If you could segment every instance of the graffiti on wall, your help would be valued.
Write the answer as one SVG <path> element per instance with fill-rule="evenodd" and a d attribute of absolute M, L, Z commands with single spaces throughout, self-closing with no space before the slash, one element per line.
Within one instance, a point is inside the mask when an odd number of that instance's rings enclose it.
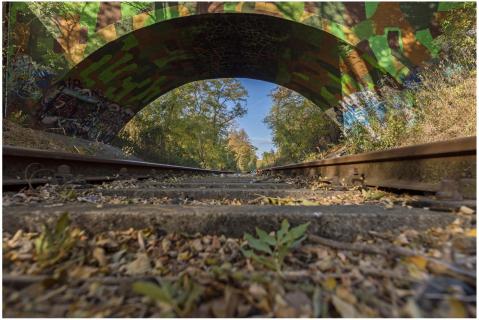
<path fill-rule="evenodd" d="M 20 54 L 15 57 L 13 62 L 7 70 L 6 89 L 8 105 L 4 111 L 4 114 L 21 110 L 26 115 L 31 116 L 37 112 L 37 102 L 48 90 L 54 81 L 55 73 L 49 68 L 37 63 L 27 54 Z"/>
<path fill-rule="evenodd" d="M 277 83 L 296 91 L 310 99 L 323 109 L 340 111 L 342 98 L 364 91 L 375 91 L 378 78 L 386 75 L 398 82 L 407 84 L 416 68 L 438 54 L 432 40 L 439 35 L 439 23 L 445 12 L 461 4 L 445 2 L 408 3 L 404 2 L 143 2 L 78 2 L 69 4 L 64 14 L 53 16 L 44 13 L 42 3 L 12 3 L 12 29 L 22 36 L 15 41 L 23 44 L 47 41 L 51 55 L 63 55 L 70 65 L 70 70 L 45 92 L 37 85 L 44 74 L 40 72 L 28 80 L 19 75 L 17 92 L 39 100 L 36 113 L 39 123 L 48 128 L 61 129 L 64 133 L 106 141 L 115 135 L 131 116 L 159 96 L 174 88 L 190 81 L 219 77 L 249 77 Z M 24 11 L 35 16 L 45 32 L 40 35 L 15 16 Z M 28 50 L 34 61 L 38 61 L 37 50 Z"/>
<path fill-rule="evenodd" d="M 112 139 L 125 123 L 131 119 L 134 115 L 133 111 L 125 106 L 121 107 L 105 98 L 102 93 L 96 90 L 91 90 L 83 86 L 80 80 L 74 79 L 68 79 L 60 82 L 41 99 L 41 108 L 38 113 L 39 121 L 45 126 L 58 129 L 57 132 L 63 133 L 67 135 L 84 137 L 93 140 L 108 141 Z"/>
<path fill-rule="evenodd" d="M 47 67 L 40 65 L 33 61 L 29 55 L 18 55 L 12 64 L 12 69 L 10 73 L 11 77 L 9 83 L 11 91 L 20 98 L 25 99 L 38 99 L 51 84 L 52 80 L 55 76 L 53 72 Z"/>

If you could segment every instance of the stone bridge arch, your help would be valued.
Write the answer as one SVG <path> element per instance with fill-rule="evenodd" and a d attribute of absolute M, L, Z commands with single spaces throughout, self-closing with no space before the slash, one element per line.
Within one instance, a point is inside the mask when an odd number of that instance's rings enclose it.
<path fill-rule="evenodd" d="M 327 111 L 336 107 L 343 98 L 357 91 L 373 90 L 378 79 L 385 73 L 400 82 L 417 66 L 434 57 L 437 52 L 431 42 L 438 33 L 438 22 L 445 11 L 455 6 L 450 3 L 338 3 L 311 2 L 279 3 L 247 2 L 225 3 L 217 2 L 187 3 L 147 3 L 145 8 L 134 10 L 124 3 L 86 3 L 82 14 L 69 19 L 60 17 L 56 22 L 42 21 L 62 48 L 62 52 L 72 66 L 71 70 L 47 90 L 38 104 L 37 121 L 44 127 L 60 127 L 68 134 L 106 141 L 110 140 L 133 115 L 160 95 L 189 81 L 226 77 L 247 77 L 273 82 L 299 92 Z"/>

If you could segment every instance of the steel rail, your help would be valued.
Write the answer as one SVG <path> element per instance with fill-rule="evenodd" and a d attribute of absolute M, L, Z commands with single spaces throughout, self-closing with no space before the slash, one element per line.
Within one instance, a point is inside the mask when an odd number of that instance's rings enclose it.
<path fill-rule="evenodd" d="M 460 185 L 452 188 L 467 189 L 458 192 L 467 193 L 467 197 L 475 197 L 476 164 L 476 136 L 396 148 L 387 150 L 365 153 L 315 161 L 270 167 L 258 170 L 258 174 L 275 174 L 320 176 L 329 181 L 349 183 L 359 182 L 366 185 L 423 191 L 438 192 L 445 188 L 451 188 L 451 185 Z"/>
<path fill-rule="evenodd" d="M 147 177 L 157 173 L 167 172 L 176 173 L 221 174 L 233 173 L 231 171 L 206 169 L 193 167 L 164 164 L 133 160 L 114 159 L 82 155 L 63 152 L 58 152 L 5 145 L 2 149 L 3 153 L 3 186 L 18 186 L 27 183 L 42 184 L 50 181 L 53 176 L 79 177 L 83 180 L 90 181 L 104 181 L 111 180 L 116 176 L 133 175 L 137 177 Z M 31 165 L 36 165 L 36 171 L 49 172 L 49 177 L 24 177 L 31 174 L 25 171 L 35 171 L 34 169 L 28 170 Z"/>

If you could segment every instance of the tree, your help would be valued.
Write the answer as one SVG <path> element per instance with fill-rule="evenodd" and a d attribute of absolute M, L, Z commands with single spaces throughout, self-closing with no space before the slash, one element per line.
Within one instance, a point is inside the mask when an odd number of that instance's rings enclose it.
<path fill-rule="evenodd" d="M 278 154 L 273 150 L 269 151 L 266 151 L 262 153 L 262 159 L 257 161 L 257 167 L 259 168 L 263 168 L 273 166 L 277 163 L 279 162 Z"/>
<path fill-rule="evenodd" d="M 236 169 L 235 154 L 228 147 L 229 134 L 232 129 L 236 119 L 246 114 L 246 102 L 247 92 L 238 80 L 232 79 L 218 79 L 190 83 L 175 89 L 164 95 L 146 107 L 131 120 L 122 131 L 116 143 L 122 146 L 126 150 L 146 160 L 168 163 L 199 166 L 207 168 Z"/>
<path fill-rule="evenodd" d="M 328 144 L 337 142 L 339 135 L 339 131 L 337 127 L 320 108 L 302 96 L 288 89 L 279 87 L 272 91 L 271 96 L 273 100 L 273 104 L 271 109 L 264 121 L 273 132 L 273 142 L 278 149 L 276 157 L 282 162 L 302 161 L 327 148 Z"/>
<path fill-rule="evenodd" d="M 238 131 L 234 131 L 230 132 L 228 140 L 228 146 L 230 150 L 234 153 L 236 161 L 236 165 L 238 169 L 244 172 L 249 171 L 256 169 L 256 163 L 257 159 L 256 154 L 256 149 L 251 143 L 246 132 L 242 129 Z"/>

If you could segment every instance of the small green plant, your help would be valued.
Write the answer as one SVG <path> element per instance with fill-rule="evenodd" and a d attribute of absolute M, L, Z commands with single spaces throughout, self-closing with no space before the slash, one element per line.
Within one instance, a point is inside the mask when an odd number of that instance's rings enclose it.
<path fill-rule="evenodd" d="M 363 197 L 366 199 L 364 200 L 369 200 L 373 201 L 375 200 L 379 200 L 385 196 L 387 195 L 387 193 L 383 191 L 376 189 L 371 189 L 365 190 L 364 188 L 361 192 Z"/>
<path fill-rule="evenodd" d="M 194 310 L 195 306 L 203 292 L 203 287 L 191 280 L 189 276 L 184 273 L 180 278 L 174 281 L 162 280 L 159 286 L 151 282 L 141 281 L 133 283 L 133 290 L 137 293 L 144 295 L 158 302 L 161 307 L 161 315 L 165 317 L 170 317 L 179 316 L 184 317 L 189 315 Z"/>
<path fill-rule="evenodd" d="M 265 253 L 260 255 L 251 250 L 241 249 L 244 256 L 265 266 L 280 273 L 283 265 L 284 259 L 291 249 L 297 246 L 306 238 L 305 233 L 310 223 L 305 223 L 291 229 L 288 221 L 284 219 L 279 230 L 270 234 L 259 228 L 256 228 L 257 238 L 248 233 L 244 233 L 244 238 L 247 242 L 248 246 L 258 252 Z"/>
<path fill-rule="evenodd" d="M 72 189 L 66 189 L 60 192 L 60 196 L 63 200 L 68 201 L 73 201 L 77 199 L 77 195 L 78 196 L 76 191 Z"/>
<path fill-rule="evenodd" d="M 79 239 L 82 233 L 79 229 L 72 229 L 70 225 L 71 223 L 68 213 L 64 212 L 55 223 L 55 226 L 52 230 L 48 225 L 44 224 L 43 231 L 38 238 L 35 239 L 35 246 L 36 258 L 40 265 L 44 267 L 55 264 L 57 262 L 68 255 Z"/>

